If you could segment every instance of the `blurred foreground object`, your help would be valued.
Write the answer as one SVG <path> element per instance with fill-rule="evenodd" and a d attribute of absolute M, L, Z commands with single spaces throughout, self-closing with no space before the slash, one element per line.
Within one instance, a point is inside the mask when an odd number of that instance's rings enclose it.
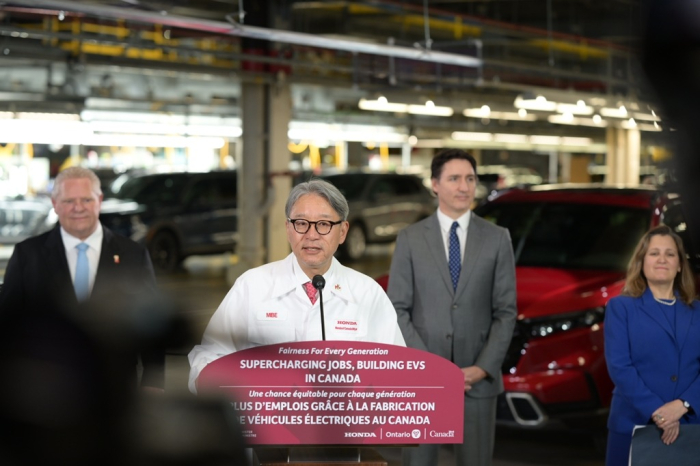
<path fill-rule="evenodd" d="M 0 464 L 7 466 L 36 464 L 161 466 L 172 465 L 245 465 L 242 437 L 224 401 L 186 397 L 173 398 L 166 394 L 147 392 L 138 388 L 131 358 L 149 348 L 177 347 L 190 339 L 190 330 L 174 304 L 156 297 L 128 298 L 131 307 L 116 295 L 112 300 L 101 301 L 98 309 L 93 305 L 63 308 L 62 312 L 35 317 L 33 333 L 20 332 L 10 326 L 0 327 L 0 365 L 3 369 L 3 382 L 0 386 L 0 431 L 10 433 L 0 437 Z"/>
<path fill-rule="evenodd" d="M 647 26 L 643 36 L 642 65 L 647 76 L 662 103 L 665 120 L 669 121 L 676 147 L 674 158 L 680 191 L 685 199 L 700 199 L 700 183 L 697 182 L 700 175 L 700 134 L 696 126 L 697 107 L 700 102 L 700 31 L 700 2 L 688 0 L 651 0 L 646 2 L 648 9 Z M 693 233 L 692 242 L 697 249 L 700 245 L 700 203 L 685 203 L 690 229 Z"/>

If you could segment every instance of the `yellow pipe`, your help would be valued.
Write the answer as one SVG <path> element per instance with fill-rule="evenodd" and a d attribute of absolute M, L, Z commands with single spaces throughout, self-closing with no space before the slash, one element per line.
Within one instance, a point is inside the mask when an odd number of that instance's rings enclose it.
<path fill-rule="evenodd" d="M 66 158 L 59 168 L 59 172 L 62 171 L 67 168 L 74 166 L 79 166 L 80 164 L 81 158 L 79 155 L 73 154 Z"/>
<path fill-rule="evenodd" d="M 455 39 L 460 39 L 464 36 L 469 36 L 478 37 L 482 35 L 483 29 L 480 27 L 462 24 L 460 17 L 460 21 L 452 21 L 437 19 L 429 19 L 428 23 L 430 30 L 441 30 L 451 32 Z M 402 24 L 405 27 L 425 28 L 425 22 L 423 17 L 415 15 L 408 16 L 395 16 L 390 18 L 389 21 Z"/>
<path fill-rule="evenodd" d="M 607 58 L 609 54 L 606 50 L 596 47 L 589 46 L 584 44 L 579 44 L 555 40 L 551 41 L 544 39 L 530 40 L 530 44 L 536 47 L 541 48 L 546 51 L 550 49 L 573 54 L 577 54 L 583 60 L 590 58 L 601 59 Z"/>
<path fill-rule="evenodd" d="M 72 34 L 76 36 L 80 34 L 81 28 L 80 22 L 76 17 L 71 23 L 71 30 Z M 75 56 L 79 55 L 80 51 L 80 41 L 76 39 L 71 41 L 72 48 L 71 50 Z"/>
<path fill-rule="evenodd" d="M 342 159 L 343 161 L 344 151 L 344 145 L 342 141 L 337 141 L 335 145 L 335 166 L 338 168 L 343 168 Z"/>
<path fill-rule="evenodd" d="M 6 156 L 11 156 L 16 146 L 16 143 L 8 143 L 4 145 L 0 144 L 0 155 Z"/>
<path fill-rule="evenodd" d="M 389 148 L 387 144 L 385 143 L 380 143 L 379 150 L 380 148 L 380 157 L 383 169 L 387 169 L 389 164 Z"/>
<path fill-rule="evenodd" d="M 224 145 L 220 148 L 219 153 L 219 168 L 223 169 L 226 168 L 226 161 L 225 163 L 226 158 L 229 154 L 229 142 L 226 138 L 224 141 Z"/>
<path fill-rule="evenodd" d="M 535 39 L 530 41 L 531 45 L 549 50 L 550 45 L 552 49 L 568 53 L 578 54 L 583 59 L 591 58 L 606 59 L 610 54 L 603 48 L 563 41 L 550 41 L 546 39 Z M 483 28 L 471 25 L 464 25 L 461 16 L 455 16 L 453 21 L 438 19 L 428 19 L 429 29 L 451 31 L 455 39 L 460 39 L 464 36 L 482 36 Z M 384 10 L 379 8 L 361 5 L 353 5 L 345 6 L 342 2 L 331 4 L 314 3 L 314 8 L 320 10 L 334 11 L 343 9 L 352 15 L 374 15 L 383 14 Z M 389 20 L 407 27 L 425 28 L 425 21 L 423 15 L 413 14 L 407 15 L 395 15 Z"/>
<path fill-rule="evenodd" d="M 172 164 L 173 160 L 174 149 L 171 147 L 165 147 L 164 150 L 167 162 L 169 163 L 167 164 Z"/>
<path fill-rule="evenodd" d="M 309 146 L 308 142 L 302 141 L 298 144 L 295 143 L 290 141 L 288 144 L 288 150 L 291 152 L 295 154 L 299 154 L 305 151 Z"/>
<path fill-rule="evenodd" d="M 321 158 L 319 148 L 318 146 L 311 144 L 309 146 L 309 153 L 310 165 L 312 169 L 321 168 Z"/>

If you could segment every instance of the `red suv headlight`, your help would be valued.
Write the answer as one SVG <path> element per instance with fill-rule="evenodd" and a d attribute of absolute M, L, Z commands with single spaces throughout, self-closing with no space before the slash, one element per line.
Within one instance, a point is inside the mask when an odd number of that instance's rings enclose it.
<path fill-rule="evenodd" d="M 604 316 L 604 307 L 596 307 L 580 311 L 543 318 L 527 319 L 522 320 L 521 324 L 525 331 L 523 332 L 527 339 L 547 336 L 555 333 L 573 330 L 573 329 L 590 327 L 597 323 L 603 322 Z"/>

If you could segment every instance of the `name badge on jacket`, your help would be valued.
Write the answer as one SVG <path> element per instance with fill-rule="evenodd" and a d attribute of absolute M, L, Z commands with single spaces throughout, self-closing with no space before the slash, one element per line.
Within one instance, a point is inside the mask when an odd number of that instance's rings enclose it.
<path fill-rule="evenodd" d="M 295 333 L 294 327 L 288 320 L 290 316 L 289 312 L 285 309 L 276 309 L 271 306 L 262 306 L 260 309 L 253 311 L 254 320 L 249 323 L 248 328 L 248 339 L 254 346 L 280 343 L 284 342 L 293 341 Z"/>
<path fill-rule="evenodd" d="M 335 321 L 334 330 L 338 332 L 347 332 L 351 334 L 355 334 L 359 332 L 359 327 L 357 319 L 339 319 Z"/>
<path fill-rule="evenodd" d="M 286 321 L 288 317 L 288 313 L 286 309 L 278 310 L 274 310 L 269 309 L 265 310 L 260 310 L 256 311 L 256 319 L 259 321 L 271 321 L 269 322 L 278 321 Z"/>

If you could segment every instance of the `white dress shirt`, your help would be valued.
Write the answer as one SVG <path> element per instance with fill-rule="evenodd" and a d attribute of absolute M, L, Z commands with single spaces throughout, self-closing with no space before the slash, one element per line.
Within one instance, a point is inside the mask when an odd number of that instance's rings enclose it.
<path fill-rule="evenodd" d="M 202 343 L 194 347 L 188 356 L 191 367 L 189 382 L 190 391 L 196 393 L 195 380 L 207 364 L 223 356 L 252 347 L 286 342 L 322 340 L 320 309 L 320 299 L 313 306 L 302 285 L 310 280 L 301 269 L 294 254 L 290 254 L 287 258 L 249 270 L 239 277 L 212 317 L 203 335 Z M 395 309 L 384 291 L 374 279 L 342 265 L 333 257 L 331 266 L 324 276 L 326 283 L 323 294 L 326 340 L 366 341 L 406 346 L 398 324 Z"/>
<path fill-rule="evenodd" d="M 469 226 L 471 215 L 471 211 L 469 211 L 455 220 L 443 213 L 438 208 L 437 213 L 438 221 L 441 229 L 446 257 L 449 264 L 449 237 L 452 225 L 456 220 L 459 225 L 456 231 L 460 246 L 460 258 L 463 262 L 465 252 L 467 237 L 467 231 Z"/>
<path fill-rule="evenodd" d="M 96 230 L 85 240 L 81 240 L 71 235 L 62 227 L 59 229 L 65 249 L 72 282 L 74 283 L 77 263 L 78 253 L 76 246 L 81 243 L 85 243 L 89 246 L 86 251 L 89 267 L 89 290 L 92 291 L 100 258 L 102 242 L 103 242 L 103 230 L 101 224 L 98 222 Z"/>

